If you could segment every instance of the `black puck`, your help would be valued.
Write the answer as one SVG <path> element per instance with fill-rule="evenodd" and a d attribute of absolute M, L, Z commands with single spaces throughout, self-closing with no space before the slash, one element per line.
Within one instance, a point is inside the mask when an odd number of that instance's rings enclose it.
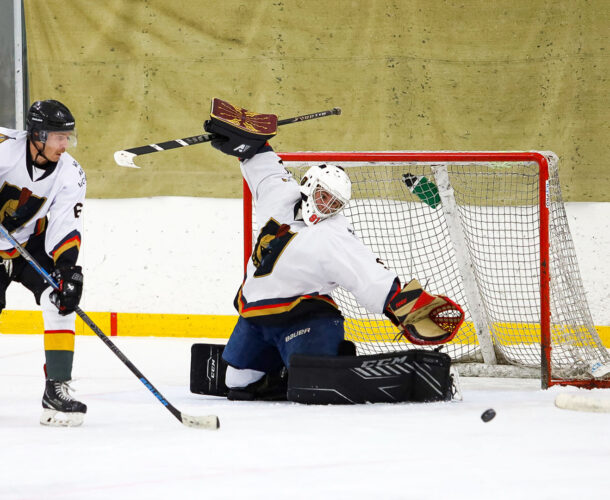
<path fill-rule="evenodd" d="M 481 414 L 481 418 L 484 422 L 488 422 L 493 419 L 496 415 L 496 413 L 494 409 L 490 408 L 485 411 Z"/>

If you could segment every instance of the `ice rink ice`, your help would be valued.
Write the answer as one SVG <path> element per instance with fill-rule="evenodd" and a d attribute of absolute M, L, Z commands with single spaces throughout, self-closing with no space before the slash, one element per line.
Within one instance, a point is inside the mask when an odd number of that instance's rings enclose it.
<path fill-rule="evenodd" d="M 384 404 L 349 406 L 306 406 L 293 403 L 235 402 L 192 394 L 189 390 L 190 346 L 200 339 L 136 337 L 112 338 L 115 343 L 176 408 L 190 415 L 218 414 L 222 425 L 217 431 L 188 428 L 179 423 L 96 336 L 77 336 L 74 373 L 76 396 L 89 406 L 82 428 L 50 428 L 39 425 L 43 384 L 43 340 L 41 335 L 0 335 L 0 500 L 75 499 L 306 499 L 534 499 L 606 498 L 610 489 L 608 467 L 610 456 L 610 415 L 558 410 L 552 402 L 558 393 L 579 391 L 574 388 L 539 389 L 539 380 L 462 378 L 463 402 L 424 404 Z M 495 408 L 497 416 L 486 424 L 479 417 L 487 408 Z"/>

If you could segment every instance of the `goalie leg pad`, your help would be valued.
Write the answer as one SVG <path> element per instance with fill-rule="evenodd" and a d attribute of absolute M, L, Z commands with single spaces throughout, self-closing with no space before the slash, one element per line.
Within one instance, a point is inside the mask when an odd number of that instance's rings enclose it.
<path fill-rule="evenodd" d="M 287 376 L 285 368 L 265 375 L 258 381 L 252 383 L 243 388 L 228 388 L 225 381 L 228 365 L 222 357 L 225 346 L 217 344 L 207 344 L 199 343 L 192 345 L 191 352 L 190 389 L 191 393 L 226 397 L 231 400 L 260 400 L 269 401 L 286 400 L 286 382 Z"/>
<path fill-rule="evenodd" d="M 289 401 L 310 404 L 345 404 L 446 401 L 452 398 L 452 380 L 449 372 L 451 361 L 448 355 L 437 351 L 417 350 L 409 350 L 379 355 L 329 357 L 293 355 L 290 363 L 287 396 Z"/>
<path fill-rule="evenodd" d="M 410 401 L 421 402 L 447 401 L 452 399 L 453 378 L 450 372 L 451 366 L 451 359 L 449 355 L 437 351 L 419 350 L 413 350 L 414 355 L 413 360 L 414 369 L 413 376 L 413 389 Z"/>
<path fill-rule="evenodd" d="M 191 393 L 218 396 L 227 396 L 228 390 L 225 384 L 225 376 L 227 368 L 227 364 L 222 358 L 222 354 L 225 346 L 217 344 L 207 344 L 200 343 L 192 345 L 191 350 L 190 389 Z"/>
<path fill-rule="evenodd" d="M 310 404 L 348 404 L 409 401 L 413 388 L 413 374 L 412 351 L 403 351 L 397 353 L 363 356 L 315 356 L 293 355 L 290 362 L 287 397 L 289 401 Z"/>

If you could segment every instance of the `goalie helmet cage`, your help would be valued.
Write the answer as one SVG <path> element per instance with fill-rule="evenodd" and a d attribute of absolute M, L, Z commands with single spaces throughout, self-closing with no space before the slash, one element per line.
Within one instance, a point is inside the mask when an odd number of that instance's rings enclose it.
<path fill-rule="evenodd" d="M 464 375 L 540 377 L 543 389 L 555 385 L 574 385 L 587 388 L 610 387 L 610 376 L 593 377 L 592 370 L 610 364 L 610 357 L 594 326 L 586 299 L 560 189 L 556 155 L 549 152 L 302 152 L 280 153 L 286 167 L 298 180 L 309 166 L 330 162 L 346 168 L 352 181 L 352 199 L 344 211 L 359 237 L 389 267 L 397 272 L 403 284 L 415 276 L 430 293 L 445 294 L 463 306 L 467 318 L 455 338 L 443 347 Z M 345 317 L 346 337 L 355 343 L 359 354 L 374 354 L 410 348 L 410 343 L 398 337 L 396 328 L 385 316 L 367 313 L 349 292 L 340 288 L 332 294 Z M 254 209 L 248 186 L 244 181 L 244 262 L 249 259 L 255 239 Z"/>

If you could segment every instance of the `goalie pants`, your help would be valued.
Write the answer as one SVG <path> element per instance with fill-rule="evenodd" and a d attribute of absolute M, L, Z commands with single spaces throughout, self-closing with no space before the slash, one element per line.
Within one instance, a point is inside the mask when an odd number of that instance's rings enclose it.
<path fill-rule="evenodd" d="M 331 316 L 304 319 L 293 323 L 289 326 L 262 326 L 247 319 L 240 317 L 223 352 L 223 359 L 234 368 L 255 370 L 267 373 L 276 372 L 284 366 L 289 367 L 290 357 L 294 354 L 301 354 L 319 356 L 329 355 L 334 356 L 338 353 L 339 345 L 344 337 L 343 317 Z"/>
<path fill-rule="evenodd" d="M 60 315 L 56 306 L 52 304 L 49 298 L 52 289 L 22 256 L 12 258 L 8 266 L 0 265 L 0 313 L 6 305 L 5 297 L 8 286 L 14 281 L 19 282 L 33 293 L 37 304 L 41 306 L 44 325 L 45 370 L 47 378 L 60 381 L 66 381 L 71 379 L 74 351 L 75 325 L 75 313 L 64 316 Z M 32 237 L 28 240 L 27 249 L 35 260 L 48 272 L 52 272 L 54 268 L 53 260 L 46 253 L 44 244 L 46 230 L 40 234 Z M 10 274 L 6 269 L 10 269 Z"/>

